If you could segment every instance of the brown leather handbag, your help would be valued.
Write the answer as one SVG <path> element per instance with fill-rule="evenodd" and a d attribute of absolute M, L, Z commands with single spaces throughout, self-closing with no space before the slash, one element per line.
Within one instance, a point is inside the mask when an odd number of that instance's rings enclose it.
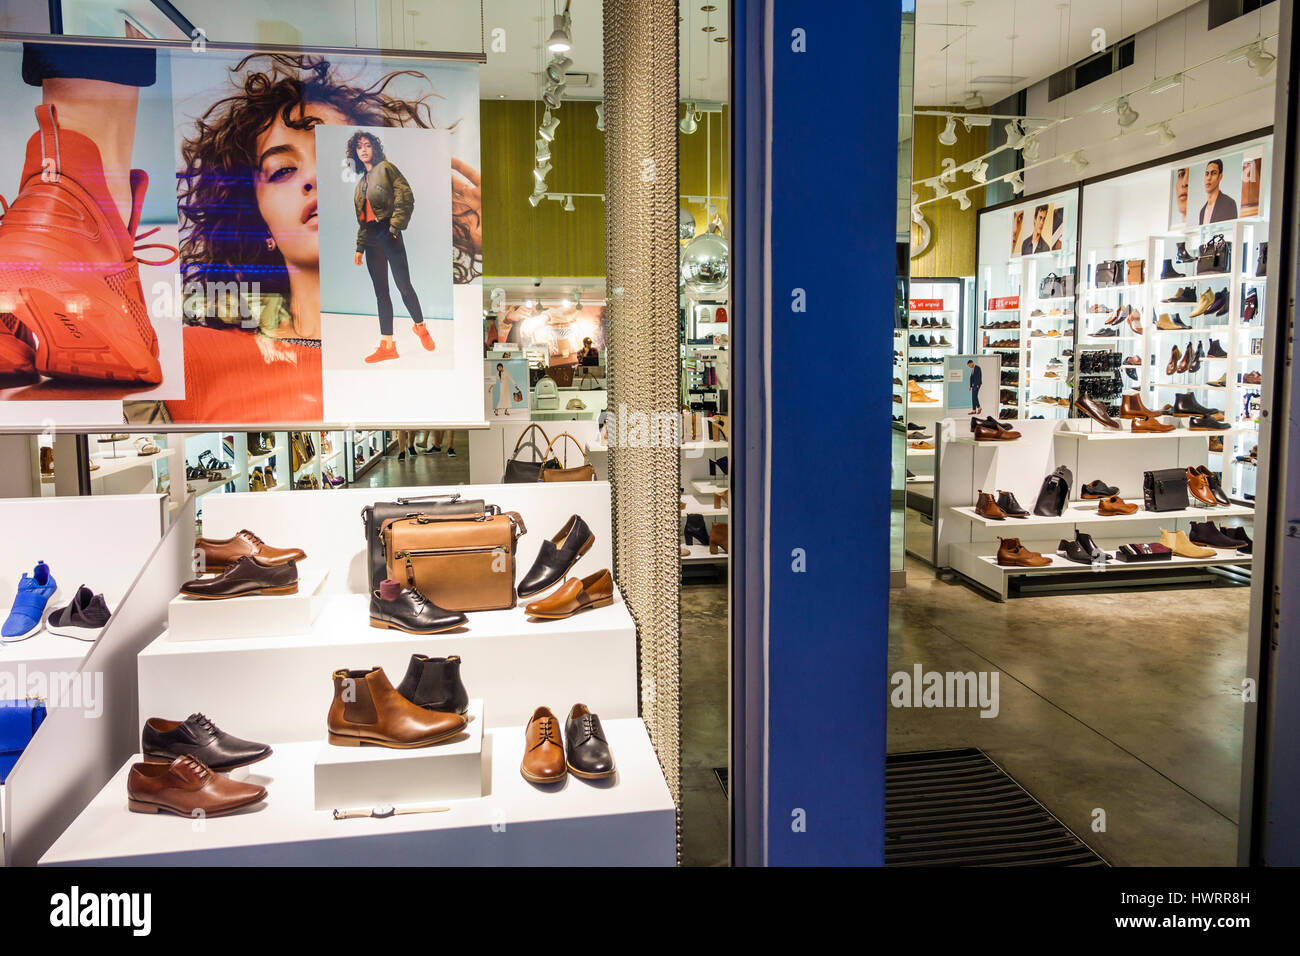
<path fill-rule="evenodd" d="M 552 439 L 543 455 L 543 464 L 539 473 L 539 482 L 563 482 L 592 481 L 596 480 L 596 473 L 588 458 L 585 450 L 575 437 L 565 431 Z M 579 450 L 584 460 L 583 465 L 571 467 L 552 467 L 552 461 L 558 466 L 559 462 L 552 458 L 551 451 L 556 442 L 568 438 Z"/>
<path fill-rule="evenodd" d="M 1139 285 L 1145 283 L 1145 260 L 1141 259 L 1131 259 L 1126 261 L 1126 284 L 1131 285 Z"/>
<path fill-rule="evenodd" d="M 487 510 L 474 514 L 426 514 L 392 519 L 384 523 L 383 538 L 388 578 L 417 589 L 439 607 L 462 612 L 513 608 L 516 602 L 515 585 L 516 540 L 527 528 L 517 512 L 502 513 L 494 506 L 487 506 Z"/>
<path fill-rule="evenodd" d="M 547 375 L 553 379 L 559 388 L 569 388 L 573 386 L 574 372 L 574 366 L 570 365 L 552 365 L 547 368 Z"/>

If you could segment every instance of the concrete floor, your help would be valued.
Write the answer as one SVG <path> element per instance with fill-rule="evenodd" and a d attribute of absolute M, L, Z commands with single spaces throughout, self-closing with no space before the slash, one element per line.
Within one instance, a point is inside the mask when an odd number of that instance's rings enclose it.
<path fill-rule="evenodd" d="M 1235 865 L 1243 707 L 1240 695 L 1245 669 L 1249 589 L 1212 588 L 1020 598 L 1000 605 L 961 583 L 939 581 L 929 566 L 908 556 L 907 587 L 891 594 L 890 674 L 920 663 L 925 671 L 999 671 L 1000 711 L 996 718 L 981 718 L 974 708 L 889 709 L 888 746 L 890 753 L 971 745 L 982 748 L 1047 807 L 1114 865 Z M 1098 809 L 1105 811 L 1105 832 L 1091 829 Z"/>
<path fill-rule="evenodd" d="M 408 455 L 405 461 L 398 462 L 395 448 L 383 459 L 348 487 L 394 487 L 430 485 L 469 484 L 468 432 L 458 430 L 454 435 L 453 443 L 458 457 L 449 458 L 445 451 L 429 454 L 422 452 L 413 457 Z"/>
<path fill-rule="evenodd" d="M 681 593 L 681 699 L 682 752 L 681 863 L 687 866 L 724 866 L 729 864 L 729 803 L 712 770 L 729 765 L 728 630 L 728 591 L 725 584 L 684 584 Z"/>

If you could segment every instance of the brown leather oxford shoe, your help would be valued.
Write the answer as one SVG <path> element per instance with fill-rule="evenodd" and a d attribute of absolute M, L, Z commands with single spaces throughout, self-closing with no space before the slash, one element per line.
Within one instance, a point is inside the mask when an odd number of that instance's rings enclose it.
<path fill-rule="evenodd" d="M 129 811 L 145 813 L 167 812 L 188 817 L 212 817 L 230 813 L 255 805 L 266 798 L 267 792 L 264 787 L 233 780 L 212 770 L 196 758 L 186 755 L 167 763 L 135 763 L 129 772 L 127 783 Z"/>
<path fill-rule="evenodd" d="M 227 539 L 211 539 L 200 537 L 196 539 L 195 547 L 203 556 L 206 570 L 213 571 L 223 570 L 243 556 L 255 557 L 264 564 L 273 565 L 294 562 L 305 558 L 305 552 L 297 548 L 277 548 L 269 546 L 256 535 L 246 529 Z"/>
<path fill-rule="evenodd" d="M 525 730 L 525 748 L 519 771 L 526 781 L 537 784 L 550 784 L 558 782 L 564 778 L 567 772 L 565 753 L 558 719 L 547 707 L 543 706 L 536 709 Z"/>

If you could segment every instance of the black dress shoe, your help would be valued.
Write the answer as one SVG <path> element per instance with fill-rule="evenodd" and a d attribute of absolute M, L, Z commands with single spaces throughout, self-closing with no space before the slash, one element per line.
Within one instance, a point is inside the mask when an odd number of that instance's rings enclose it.
<path fill-rule="evenodd" d="M 1228 431 L 1231 427 L 1228 423 L 1220 421 L 1209 415 L 1201 415 L 1203 416 L 1192 417 L 1189 422 L 1189 430 L 1198 431 Z"/>
<path fill-rule="evenodd" d="M 296 561 L 279 564 L 267 564 L 252 556 L 246 555 L 241 557 L 219 574 L 197 578 L 181 585 L 181 593 L 187 596 L 208 599 L 223 599 L 254 595 L 296 594 L 298 587 L 298 574 Z"/>
<path fill-rule="evenodd" d="M 1166 258 L 1163 261 L 1162 271 L 1160 277 L 1161 280 L 1169 280 L 1183 277 L 1183 274 L 1179 273 L 1175 270 L 1171 259 Z"/>
<path fill-rule="evenodd" d="M 1192 354 L 1189 362 L 1188 369 L 1189 373 L 1195 373 L 1199 371 L 1205 355 L 1204 349 L 1202 343 L 1198 342 L 1195 350 Z"/>
<path fill-rule="evenodd" d="M 995 428 L 1004 431 L 1008 431 L 1012 430 L 1011 425 L 1001 421 L 991 416 L 987 416 L 982 419 L 973 419 L 973 423 L 990 428 Z"/>
<path fill-rule="evenodd" d="M 1107 553 L 1098 547 L 1090 534 L 1076 530 L 1076 541 L 1085 552 L 1090 555 L 1093 562 L 1098 562 L 1105 563 L 1108 559 Z"/>
<path fill-rule="evenodd" d="M 1099 499 L 1112 497 L 1119 495 L 1119 488 L 1111 486 L 1100 480 L 1095 480 L 1085 484 L 1081 487 L 1081 496 L 1085 499 Z"/>
<path fill-rule="evenodd" d="M 1200 404 L 1192 393 L 1177 393 L 1170 414 L 1180 418 L 1198 416 L 1208 417 L 1216 414 L 1217 410 L 1208 408 Z"/>
<path fill-rule="evenodd" d="M 1126 375 L 1132 382 L 1139 382 L 1140 378 L 1135 369 L 1130 367 L 1123 369 Z"/>
<path fill-rule="evenodd" d="M 1244 554 L 1253 554 L 1253 542 L 1243 527 L 1235 526 L 1233 527 L 1226 527 L 1221 529 L 1223 534 L 1237 542 L 1238 552 Z"/>
<path fill-rule="evenodd" d="M 1029 512 L 1020 506 L 1013 493 L 1006 491 L 1000 491 L 997 500 L 998 507 L 1009 517 L 1014 518 L 1029 518 Z"/>
<path fill-rule="evenodd" d="M 431 602 L 416 588 L 403 586 L 397 581 L 386 579 L 371 593 L 369 617 L 370 626 L 383 629 L 394 629 L 415 634 L 432 634 L 442 632 L 464 625 L 468 618 L 462 612 L 443 609 Z"/>
<path fill-rule="evenodd" d="M 538 555 L 531 568 L 518 584 L 517 593 L 520 598 L 530 597 L 548 588 L 561 580 L 578 560 L 583 555 L 589 550 L 594 542 L 594 535 L 580 515 L 572 515 L 559 532 L 553 537 L 542 542 Z"/>
<path fill-rule="evenodd" d="M 214 771 L 224 772 L 259 761 L 271 755 L 272 751 L 270 746 L 237 738 L 220 730 L 203 713 L 195 713 L 182 722 L 155 718 L 147 719 L 142 732 L 142 752 L 148 762 L 169 762 L 181 756 L 193 756 Z"/>
<path fill-rule="evenodd" d="M 460 672 L 461 658 L 455 655 L 444 658 L 432 658 L 419 654 L 413 654 L 408 665 L 408 669 L 397 689 L 400 695 L 418 706 L 431 711 L 464 714 L 468 708 L 469 696 L 462 680 Z"/>
<path fill-rule="evenodd" d="M 566 721 L 564 737 L 566 764 L 570 772 L 583 779 L 601 779 L 610 777 L 615 771 L 614 761 L 597 715 L 589 711 L 585 705 L 580 703 L 573 706 Z"/>
<path fill-rule="evenodd" d="M 1073 562 L 1085 565 L 1091 565 L 1093 560 L 1090 554 L 1075 540 L 1061 539 L 1058 545 L 1058 553 Z"/>

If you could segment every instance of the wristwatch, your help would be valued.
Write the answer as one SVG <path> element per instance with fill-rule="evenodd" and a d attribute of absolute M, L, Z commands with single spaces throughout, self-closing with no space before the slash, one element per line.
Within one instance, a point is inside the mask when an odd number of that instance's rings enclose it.
<path fill-rule="evenodd" d="M 397 815 L 421 813 L 446 812 L 452 808 L 445 806 L 417 806 L 397 808 L 390 804 L 380 804 L 370 809 L 344 810 L 336 809 L 332 811 L 334 819 L 367 818 L 383 819 Z"/>

